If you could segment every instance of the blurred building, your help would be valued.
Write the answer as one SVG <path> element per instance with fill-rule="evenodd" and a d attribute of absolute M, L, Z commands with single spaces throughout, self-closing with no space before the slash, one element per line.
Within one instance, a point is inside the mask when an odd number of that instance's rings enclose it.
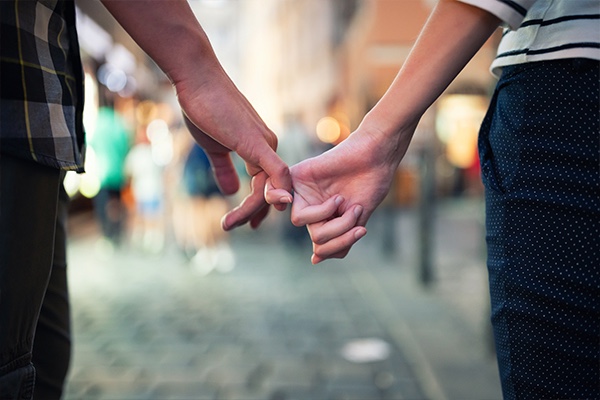
<path fill-rule="evenodd" d="M 238 83 L 240 87 L 270 126 L 280 135 L 285 135 L 285 126 L 289 117 L 302 122 L 314 133 L 318 120 L 338 110 L 342 131 L 350 128 L 348 111 L 357 108 L 354 104 L 344 103 L 352 97 L 347 95 L 353 86 L 352 79 L 360 74 L 350 75 L 348 69 L 350 62 L 347 52 L 349 39 L 363 20 L 363 2 L 359 0 L 244 0 L 236 2 L 239 6 L 240 54 L 241 75 Z M 363 107 L 353 113 L 358 115 Z M 357 100 L 363 96 L 354 96 Z"/>
<path fill-rule="evenodd" d="M 282 138 L 291 131 L 290 123 L 302 125 L 307 140 L 328 142 L 334 146 L 356 128 L 365 114 L 384 93 L 401 67 L 436 0 L 188 0 L 207 33 L 224 68 L 271 128 Z M 494 82 L 489 69 L 499 37 L 494 36 L 474 58 L 422 121 L 398 179 L 411 186 L 417 185 L 418 173 L 410 171 L 416 160 L 410 156 L 425 146 L 433 146 L 440 157 L 437 167 L 442 192 L 453 192 L 466 175 L 477 172 L 474 144 L 478 122 Z M 119 26 L 97 0 L 77 0 L 80 11 L 82 49 L 86 56 L 101 62 L 109 61 L 126 74 L 132 84 L 127 87 L 142 97 L 153 97 L 176 106 L 171 87 L 158 69 Z M 412 203 L 414 188 L 405 188 L 403 202 Z M 445 96 L 454 96 L 453 101 L 444 101 Z"/>
<path fill-rule="evenodd" d="M 400 167 L 394 195 L 395 201 L 404 204 L 412 204 L 418 196 L 422 166 L 422 154 L 427 151 L 436 159 L 430 162 L 435 167 L 436 191 L 442 195 L 480 194 L 481 189 L 476 144 L 478 129 L 496 79 L 489 73 L 489 67 L 495 55 L 500 36 L 500 29 L 481 49 L 424 117 L 415 135 L 409 151 Z M 360 57 L 355 59 L 364 62 L 361 79 L 367 109 L 374 105 L 385 92 L 402 66 L 437 0 L 364 0 L 365 13 L 368 19 L 365 42 Z"/>
<path fill-rule="evenodd" d="M 373 102 L 382 96 L 408 55 L 436 0 L 365 0 L 369 7 L 371 22 L 367 42 L 367 54 L 366 61 L 368 68 L 369 96 Z M 450 87 L 449 92 L 480 91 L 487 92 L 492 81 L 492 77 L 489 72 L 489 66 L 495 55 L 497 37 L 495 37 L 482 48 Z"/>
<path fill-rule="evenodd" d="M 236 6 L 234 25 L 238 33 L 239 55 L 236 74 L 237 83 L 269 125 L 282 137 L 287 131 L 286 126 L 290 117 L 304 124 L 308 135 L 336 144 L 356 128 L 365 114 L 386 91 L 408 55 L 436 0 L 220 0 Z M 483 116 L 488 96 L 495 82 L 489 71 L 499 37 L 495 35 L 476 55 L 423 120 L 398 177 L 400 188 L 396 201 L 412 204 L 417 196 L 419 175 L 416 155 L 425 147 L 432 147 L 436 157 L 437 187 L 442 194 L 459 194 L 471 190 L 477 192 L 480 188 L 475 144 L 478 126 Z"/>

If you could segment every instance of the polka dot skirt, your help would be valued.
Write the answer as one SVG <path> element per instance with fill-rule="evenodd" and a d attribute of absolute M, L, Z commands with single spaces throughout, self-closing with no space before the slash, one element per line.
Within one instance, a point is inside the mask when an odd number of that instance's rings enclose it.
<path fill-rule="evenodd" d="M 540 62 L 507 67 L 498 85 L 480 133 L 479 146 L 483 179 L 486 187 L 486 221 L 492 318 L 504 399 L 600 399 L 600 63 L 590 60 L 572 59 Z"/>

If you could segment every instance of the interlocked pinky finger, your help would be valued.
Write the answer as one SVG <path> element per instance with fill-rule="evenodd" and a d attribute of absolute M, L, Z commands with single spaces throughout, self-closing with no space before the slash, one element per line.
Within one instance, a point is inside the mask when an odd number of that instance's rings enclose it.
<path fill-rule="evenodd" d="M 278 189 L 274 187 L 270 178 L 266 182 L 264 190 L 264 196 L 267 203 L 276 206 L 274 207 L 280 211 L 286 210 L 287 204 L 291 204 L 293 199 L 292 195 L 287 191 L 283 189 Z"/>

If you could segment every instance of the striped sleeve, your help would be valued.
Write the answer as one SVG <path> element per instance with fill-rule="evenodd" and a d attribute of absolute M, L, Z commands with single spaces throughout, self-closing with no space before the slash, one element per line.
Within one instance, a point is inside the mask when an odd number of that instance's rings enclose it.
<path fill-rule="evenodd" d="M 504 21 L 511 29 L 516 30 L 522 23 L 529 9 L 536 0 L 457 0 L 463 3 L 477 7 L 489 12 Z"/>

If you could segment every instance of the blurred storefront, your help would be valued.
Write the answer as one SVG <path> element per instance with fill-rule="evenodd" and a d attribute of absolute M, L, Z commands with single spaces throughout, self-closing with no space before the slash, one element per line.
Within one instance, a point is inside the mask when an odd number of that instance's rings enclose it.
<path fill-rule="evenodd" d="M 358 125 L 365 114 L 384 93 L 401 67 L 436 0 L 219 0 L 221 8 L 230 8 L 235 17 L 227 29 L 233 30 L 238 50 L 232 71 L 237 83 L 261 115 L 285 143 L 287 135 L 298 133 L 289 125 L 301 125 L 307 140 L 320 151 L 345 139 Z M 420 155 L 425 147 L 435 154 L 436 161 L 436 192 L 442 196 L 479 195 L 480 187 L 473 129 L 483 117 L 482 112 L 495 82 L 489 70 L 499 38 L 497 34 L 484 46 L 447 90 L 448 95 L 469 95 L 473 101 L 444 101 L 444 94 L 423 119 L 410 150 L 400 168 L 390 200 L 398 205 L 413 205 L 419 196 L 420 174 Z M 462 152 L 471 154 L 469 166 L 456 165 L 452 157 L 463 135 L 468 138 L 462 145 Z M 467 127 L 470 132 L 447 135 L 449 129 L 455 130 Z M 445 127 L 448 121 L 454 128 Z"/>
<path fill-rule="evenodd" d="M 307 140 L 314 146 L 325 148 L 344 139 L 358 122 L 364 109 L 363 96 L 351 93 L 355 88 L 354 80 L 362 75 L 350 69 L 353 65 L 359 70 L 360 65 L 352 62 L 348 49 L 360 48 L 360 43 L 349 43 L 354 35 L 358 40 L 364 37 L 360 32 L 364 19 L 363 1 L 357 0 L 304 0 L 300 1 L 280 0 L 239 0 L 239 26 L 241 40 L 240 59 L 241 73 L 239 83 L 241 89 L 255 106 L 261 115 L 283 140 L 289 132 L 295 132 L 289 125 L 298 124 L 303 126 Z"/>
<path fill-rule="evenodd" d="M 267 123 L 281 139 L 283 157 L 291 163 L 315 154 L 342 141 L 356 128 L 365 114 L 385 92 L 403 63 L 436 0 L 189 0 L 190 4 L 207 33 L 224 68 Z M 475 130 L 494 82 L 488 68 L 494 56 L 498 37 L 494 36 L 475 57 L 423 119 L 410 149 L 401 166 L 390 199 L 394 204 L 413 205 L 419 195 L 419 156 L 426 147 L 436 155 L 436 190 L 441 196 L 478 193 L 475 139 Z M 165 76 L 114 20 L 98 0 L 78 0 L 80 40 L 87 73 L 86 86 L 87 90 L 86 115 L 89 130 L 93 135 L 93 124 L 100 84 L 116 94 L 116 105 L 132 125 L 137 125 L 135 110 L 139 102 L 144 101 L 171 108 L 171 114 L 178 115 L 176 102 L 172 88 Z M 172 117 L 162 115 L 160 119 L 176 125 Z M 288 155 L 289 142 L 296 154 Z"/>
<path fill-rule="evenodd" d="M 142 108 L 148 108 L 149 103 L 154 111 L 153 118 L 171 122 L 173 113 L 171 109 L 174 101 L 171 86 L 165 76 L 149 58 L 120 26 L 98 0 L 77 0 L 77 24 L 82 58 L 85 74 L 85 96 L 84 123 L 88 145 L 86 149 L 86 173 L 82 174 L 68 173 L 65 182 L 66 191 L 73 197 L 72 210 L 91 208 L 93 199 L 101 188 L 102 163 L 95 151 L 94 147 L 89 145 L 93 140 L 97 128 L 99 111 L 104 107 L 109 108 L 122 119 L 127 127 L 129 145 L 134 145 L 137 131 L 148 124 L 141 115 Z M 127 187 L 124 187 L 124 199 L 127 200 Z"/>
<path fill-rule="evenodd" d="M 495 55 L 500 32 L 499 30 L 475 56 L 423 118 L 418 128 L 408 153 L 401 164 L 391 197 L 394 202 L 401 205 L 413 205 L 418 198 L 423 175 L 422 154 L 429 153 L 434 160 L 435 174 L 430 175 L 435 179 L 435 192 L 439 197 L 481 195 L 476 144 L 478 127 L 483 117 L 495 80 L 488 69 Z M 436 0 L 364 0 L 370 20 L 364 52 L 365 67 L 364 84 L 367 102 L 371 107 L 384 94 L 407 57 Z"/>

